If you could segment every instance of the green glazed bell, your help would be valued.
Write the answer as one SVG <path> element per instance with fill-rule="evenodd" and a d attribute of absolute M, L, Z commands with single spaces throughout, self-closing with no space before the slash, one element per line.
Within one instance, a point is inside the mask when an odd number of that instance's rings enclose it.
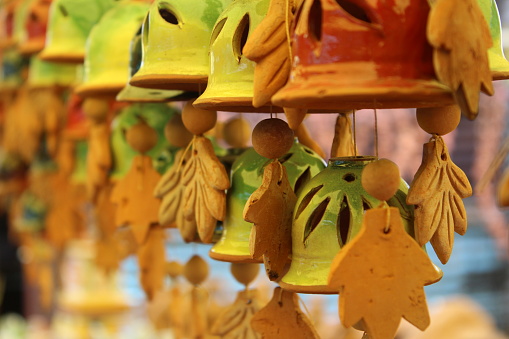
<path fill-rule="evenodd" d="M 60 87 L 72 87 L 76 85 L 78 81 L 78 74 L 79 70 L 77 65 L 57 63 L 43 61 L 37 56 L 31 56 L 28 79 L 28 84 L 30 88 L 41 88 L 57 86 Z"/>
<path fill-rule="evenodd" d="M 270 111 L 270 107 L 253 108 L 252 103 L 254 92 L 254 72 L 256 63 L 246 58 L 241 51 L 250 34 L 264 18 L 268 10 L 270 0 L 236 0 L 219 17 L 215 25 L 210 42 L 210 68 L 209 81 L 205 92 L 194 102 L 194 106 L 203 109 L 240 112 L 253 111 L 257 112 Z"/>
<path fill-rule="evenodd" d="M 251 259 L 249 247 L 249 241 L 252 224 L 243 220 L 243 213 L 244 207 L 251 194 L 261 185 L 265 166 L 272 161 L 259 155 L 254 149 L 250 148 L 237 158 L 232 167 L 231 178 L 231 187 L 227 192 L 227 214 L 223 224 L 224 228 L 221 239 L 213 246 L 209 253 L 210 258 L 222 261 L 235 262 L 263 262 L 259 259 Z M 278 160 L 286 167 L 290 184 L 298 192 L 308 180 L 325 168 L 325 162 L 313 151 L 299 143 L 295 143 L 287 154 Z"/>
<path fill-rule="evenodd" d="M 502 44 L 501 25 L 499 12 L 495 0 L 478 0 L 479 4 L 488 24 L 493 42 L 492 46 L 488 51 L 489 62 L 493 77 L 494 80 L 498 80 L 509 79 L 509 63 L 505 57 L 503 50 Z"/>
<path fill-rule="evenodd" d="M 46 61 L 57 62 L 82 63 L 85 55 L 85 48 L 86 40 L 91 30 L 104 14 L 116 4 L 116 0 L 54 0 L 51 4 L 50 9 L 48 29 L 46 35 L 46 43 L 44 48 L 40 55 L 41 59 Z"/>
<path fill-rule="evenodd" d="M 117 101 L 126 102 L 154 102 L 177 101 L 186 101 L 192 98 L 196 98 L 199 94 L 192 92 L 187 92 L 175 90 L 162 90 L 142 88 L 133 86 L 127 82 L 125 86 L 116 98 Z M 141 27 L 131 41 L 130 50 L 129 75 L 129 80 L 138 71 L 141 65 L 142 52 L 141 47 Z"/>
<path fill-rule="evenodd" d="M 92 30 L 87 40 L 86 47 L 84 67 L 84 75 L 83 84 L 77 88 L 77 93 L 82 97 L 92 96 L 109 95 L 116 96 L 122 89 L 128 81 L 129 71 L 130 44 L 132 39 L 139 27 L 149 7 L 146 3 L 138 1 L 122 1 L 106 13 Z"/>
<path fill-rule="evenodd" d="M 148 88 L 163 89 L 174 89 L 194 91 L 199 91 L 204 89 L 207 82 L 209 68 L 208 59 L 208 48 L 210 36 L 215 22 L 225 6 L 231 0 L 176 0 L 172 1 L 162 0 L 155 0 L 152 5 L 143 25 L 142 31 L 142 45 L 143 53 L 141 66 L 139 70 L 130 81 L 131 85 Z"/>
<path fill-rule="evenodd" d="M 337 290 L 333 290 L 327 286 L 327 279 L 331 264 L 338 251 L 348 242 L 354 238 L 361 228 L 364 211 L 378 206 L 381 202 L 368 194 L 361 185 L 361 174 L 364 167 L 370 162 L 375 161 L 376 157 L 348 157 L 331 159 L 327 168 L 311 179 L 300 192 L 294 213 L 294 219 L 292 231 L 292 259 L 290 269 L 279 284 L 285 289 L 300 293 L 315 293 L 320 294 L 337 293 Z M 401 179 L 400 188 L 393 198 L 387 201 L 390 206 L 397 207 L 400 211 L 406 231 L 413 237 L 413 207 L 405 204 L 408 185 Z"/>
<path fill-rule="evenodd" d="M 158 143 L 146 154 L 153 159 L 154 168 L 159 169 L 161 172 L 167 167 L 173 163 L 174 158 L 165 156 L 165 163 L 163 167 L 159 162 L 159 157 L 169 146 L 168 142 L 164 135 L 164 129 L 166 124 L 173 115 L 177 113 L 176 109 L 161 103 L 147 103 L 145 104 L 134 104 L 122 109 L 112 123 L 111 141 L 112 151 L 113 167 L 110 176 L 113 181 L 121 179 L 130 169 L 133 158 L 138 154 L 127 142 L 125 138 L 124 133 L 127 129 L 139 122 L 139 118 L 143 118 L 149 126 L 156 130 L 158 137 Z"/>

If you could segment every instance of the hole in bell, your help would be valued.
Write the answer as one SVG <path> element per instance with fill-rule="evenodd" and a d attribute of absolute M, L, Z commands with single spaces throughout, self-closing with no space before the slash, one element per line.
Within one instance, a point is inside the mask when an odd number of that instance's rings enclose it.
<path fill-rule="evenodd" d="M 351 173 L 348 173 L 343 176 L 343 180 L 345 180 L 347 182 L 352 182 L 356 180 L 356 178 L 355 174 Z"/>
<path fill-rule="evenodd" d="M 322 201 L 312 213 L 306 224 L 306 226 L 304 232 L 304 243 L 306 246 L 306 242 L 308 238 L 320 223 L 326 211 L 328 205 L 330 201 L 330 197 L 327 197 L 326 199 Z"/>
<path fill-rule="evenodd" d="M 235 32 L 233 39 L 233 52 L 239 63 L 243 53 L 243 49 L 247 41 L 249 33 L 250 23 L 250 18 L 247 13 L 241 20 Z"/>
<path fill-rule="evenodd" d="M 336 0 L 337 3 L 342 9 L 353 17 L 359 20 L 363 21 L 367 23 L 372 23 L 372 22 L 367 13 L 365 9 L 364 9 L 358 5 L 348 0 Z"/>
<path fill-rule="evenodd" d="M 172 11 L 167 8 L 163 7 L 159 7 L 158 11 L 159 11 L 160 16 L 167 22 L 174 25 L 178 25 L 180 23 L 179 22 L 176 16 Z"/>
<path fill-rule="evenodd" d="M 341 208 L 338 217 L 336 225 L 337 229 L 338 240 L 341 248 L 347 243 L 350 228 L 351 218 L 350 211 L 348 203 L 346 196 L 345 196 L 341 204 Z"/>
<path fill-rule="evenodd" d="M 227 20 L 227 18 L 224 18 L 218 22 L 215 26 L 211 36 L 210 45 L 211 47 L 221 32 Z"/>
<path fill-rule="evenodd" d="M 298 219 L 300 215 L 309 204 L 318 191 L 320 191 L 323 187 L 323 185 L 320 185 L 310 190 L 303 199 L 300 204 L 297 210 L 296 214 L 295 219 Z"/>
<path fill-rule="evenodd" d="M 322 36 L 322 8 L 320 0 L 315 0 L 312 5 L 309 13 L 308 26 L 308 30 L 312 38 L 313 38 L 320 43 Z"/>

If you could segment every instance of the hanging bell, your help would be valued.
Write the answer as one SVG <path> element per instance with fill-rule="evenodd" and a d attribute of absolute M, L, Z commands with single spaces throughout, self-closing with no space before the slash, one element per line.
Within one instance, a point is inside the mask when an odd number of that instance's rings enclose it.
<path fill-rule="evenodd" d="M 327 168 L 314 177 L 305 185 L 297 196 L 292 233 L 292 259 L 290 269 L 280 282 L 280 286 L 288 290 L 300 293 L 327 294 L 339 292 L 327 286 L 327 279 L 332 261 L 338 252 L 344 245 L 355 237 L 361 228 L 364 211 L 379 206 L 381 202 L 368 194 L 361 185 L 361 174 L 364 167 L 377 158 L 373 157 L 346 157 L 331 159 Z M 413 207 L 405 204 L 408 186 L 402 179 L 399 190 L 387 203 L 391 206 L 399 209 L 406 232 L 413 237 Z"/>
<path fill-rule="evenodd" d="M 229 0 L 208 1 L 198 0 L 179 0 L 170 2 L 163 0 L 155 0 L 152 5 L 149 12 L 145 19 L 142 30 L 142 37 L 143 59 L 140 69 L 132 78 L 130 82 L 134 86 L 159 89 L 176 89 L 194 91 L 199 91 L 204 88 L 207 82 L 209 65 L 208 60 L 208 48 L 210 36 L 214 23 Z"/>
<path fill-rule="evenodd" d="M 488 54 L 490 67 L 494 80 L 498 80 L 509 79 L 509 63 L 504 54 L 502 43 L 502 37 L 500 17 L 498 9 L 495 0 L 478 0 L 478 3 L 489 26 L 493 43 L 492 47 L 488 50 Z"/>
<path fill-rule="evenodd" d="M 47 22 L 48 24 L 49 8 L 52 0 L 32 0 L 29 5 L 25 16 L 23 26 L 24 24 L 25 33 L 18 42 L 18 49 L 21 54 L 28 55 L 32 55 L 38 53 L 44 48 L 46 36 Z"/>
<path fill-rule="evenodd" d="M 427 19 L 430 8 L 427 0 L 394 0 L 389 4 L 385 2 L 362 2 L 347 0 L 305 0 L 297 21 L 292 43 L 294 61 L 290 78 L 286 86 L 273 96 L 272 103 L 285 107 L 327 109 L 398 108 L 436 106 L 453 103 L 450 89 L 436 80 L 432 57 L 432 49 L 426 38 Z"/>
<path fill-rule="evenodd" d="M 100 19 L 104 13 L 113 7 L 116 2 L 113 0 L 54 0 L 50 7 L 49 21 L 45 46 L 39 57 L 46 61 L 59 62 L 82 63 L 85 56 L 85 46 L 86 40 L 92 28 Z"/>
<path fill-rule="evenodd" d="M 72 87 L 77 84 L 79 68 L 78 66 L 71 64 L 67 64 L 48 62 L 43 61 L 37 56 L 32 56 L 30 60 L 30 64 L 28 78 L 28 84 L 30 88 L 66 87 Z"/>
<path fill-rule="evenodd" d="M 192 98 L 196 98 L 199 93 L 191 92 L 187 92 L 175 90 L 162 90 L 142 88 L 130 85 L 128 81 L 122 91 L 117 95 L 116 100 L 123 102 L 156 102 L 179 101 L 186 101 Z M 134 74 L 138 71 L 141 65 L 142 56 L 141 35 L 141 26 L 140 28 L 131 41 L 130 50 L 129 73 L 129 81 Z"/>
<path fill-rule="evenodd" d="M 122 90 L 128 80 L 129 54 L 129 48 L 132 37 L 134 36 L 148 10 L 148 4 L 138 1 L 123 1 L 108 11 L 94 27 L 90 33 L 87 42 L 86 47 L 84 67 L 84 82 L 76 90 L 79 95 L 84 96 L 109 95 L 115 95 Z"/>
<path fill-rule="evenodd" d="M 149 126 L 157 132 L 158 138 L 157 144 L 149 151 L 145 153 L 153 159 L 153 165 L 160 173 L 164 173 L 164 170 L 173 163 L 173 157 L 167 157 L 162 161 L 165 163 L 159 163 L 159 157 L 169 146 L 164 134 L 164 129 L 166 124 L 177 110 L 161 103 L 148 103 L 144 104 L 134 104 L 124 108 L 112 122 L 112 129 L 110 143 L 112 147 L 112 153 L 113 167 L 109 177 L 114 181 L 116 181 L 123 177 L 130 169 L 133 158 L 138 154 L 127 142 L 124 135 L 125 131 L 139 122 L 139 118 L 143 118 Z"/>
<path fill-rule="evenodd" d="M 224 111 L 245 112 L 253 111 L 258 112 L 272 112 L 281 108 L 269 106 L 254 108 L 252 103 L 254 90 L 253 86 L 255 63 L 244 56 L 242 50 L 250 34 L 263 19 L 267 12 L 270 1 L 266 0 L 251 1 L 247 0 L 237 0 L 230 4 L 217 20 L 210 41 L 210 69 L 209 80 L 206 90 L 193 104 L 198 108 Z"/>
<path fill-rule="evenodd" d="M 213 246 L 209 253 L 210 258 L 222 261 L 235 262 L 263 262 L 258 258 L 251 258 L 249 244 L 250 233 L 253 225 L 243 219 L 243 213 L 244 207 L 251 194 L 261 185 L 264 167 L 272 161 L 261 156 L 251 148 L 238 157 L 232 166 L 231 187 L 227 192 L 227 213 L 223 224 L 224 228 L 221 239 Z M 294 143 L 289 152 L 279 160 L 286 168 L 291 186 L 297 191 L 301 189 L 305 183 L 324 168 L 324 162 L 315 152 L 299 143 Z"/>

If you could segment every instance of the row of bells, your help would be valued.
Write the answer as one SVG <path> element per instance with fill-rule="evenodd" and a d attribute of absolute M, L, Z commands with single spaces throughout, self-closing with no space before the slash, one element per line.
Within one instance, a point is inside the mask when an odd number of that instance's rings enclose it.
<path fill-rule="evenodd" d="M 4 7 L 3 68 L 0 91 L 19 86 L 19 70 L 24 66 L 17 54 L 42 53 L 31 57 L 28 82 L 32 87 L 55 86 L 77 86 L 76 91 L 81 97 L 116 96 L 118 101 L 140 102 L 175 101 L 197 97 L 195 104 L 202 108 L 233 111 L 278 111 L 277 106 L 314 108 L 320 111 L 372 107 L 371 97 L 376 97 L 380 107 L 411 107 L 439 105 L 453 101 L 449 89 L 437 81 L 433 71 L 431 51 L 425 35 L 429 5 L 427 0 L 391 1 L 408 4 L 405 15 L 372 3 L 368 17 L 341 10 L 346 1 L 326 0 L 305 0 L 297 15 L 291 53 L 294 59 L 290 81 L 265 107 L 252 107 L 255 64 L 243 55 L 242 48 L 252 32 L 269 11 L 269 0 L 206 0 L 154 1 L 72 0 L 26 0 L 8 2 Z M 328 293 L 326 279 L 332 259 L 342 246 L 356 235 L 360 227 L 364 210 L 379 204 L 363 190 L 360 180 L 362 168 L 371 158 L 332 159 L 328 166 L 311 150 L 296 143 L 282 161 L 288 172 L 290 182 L 298 194 L 292 233 L 292 260 L 288 271 L 279 284 L 298 292 Z M 249 252 L 249 237 L 252 225 L 243 220 L 242 211 L 249 196 L 260 184 L 266 160 L 251 149 L 241 154 L 232 167 L 232 186 L 227 193 L 227 214 L 221 236 L 209 253 L 213 259 L 237 262 L 252 262 Z M 122 126 L 127 126 L 140 114 L 159 132 L 161 143 L 148 153 L 156 162 L 165 146 L 163 127 L 175 111 L 166 105 L 145 104 L 126 107 L 113 125 L 112 144 L 115 167 L 111 177 L 119 178 L 125 173 L 135 152 L 127 145 L 121 135 Z M 502 52 L 498 11 L 495 2 L 478 0 L 492 32 L 494 44 L 489 53 L 494 79 L 508 78 L 509 66 Z M 402 181 L 400 190 L 388 203 L 399 208 L 409 235 L 413 233 L 413 210 L 405 204 L 406 184 Z M 369 69 L 354 67 L 362 73 L 348 72 L 352 65 L 364 65 L 369 59 L 379 66 L 379 76 L 364 73 Z M 49 17 L 36 10 L 47 5 Z M 403 34 L 410 30 L 416 34 L 410 36 Z M 81 73 L 79 64 L 85 62 Z M 171 165 L 171 157 L 164 166 Z"/>
<path fill-rule="evenodd" d="M 144 1 L 85 0 L 23 0 L 6 2 L 3 8 L 4 23 L 0 36 L 4 48 L 17 42 L 17 53 L 30 54 L 43 50 L 33 62 L 29 83 L 36 87 L 54 83 L 63 85 L 78 84 L 77 92 L 82 96 L 117 94 L 118 101 L 167 101 L 198 97 L 195 103 L 199 108 L 232 111 L 274 112 L 283 107 L 314 109 L 325 112 L 344 109 L 416 107 L 452 104 L 450 89 L 437 80 L 433 69 L 432 50 L 426 38 L 427 17 L 430 7 L 427 0 L 397 1 L 382 5 L 375 3 L 353 8 L 349 0 L 306 0 L 299 9 L 291 40 L 292 72 L 287 85 L 272 97 L 272 101 L 260 107 L 253 108 L 253 81 L 256 64 L 242 54 L 243 47 L 253 31 L 269 11 L 269 0 L 164 1 L 157 0 L 150 4 Z M 494 0 L 477 0 L 489 25 L 494 44 L 489 51 L 489 59 L 494 79 L 506 79 L 509 75 L 509 64 L 503 55 L 499 14 Z M 0 89 L 16 82 L 15 72 L 4 72 L 15 66 L 7 65 L 0 80 Z M 81 63 L 84 59 L 84 73 L 76 79 L 76 71 L 72 66 L 59 64 L 42 64 L 41 60 L 52 62 Z M 11 57 L 5 51 L 4 64 L 20 58 Z M 372 62 L 377 70 L 373 75 Z"/>

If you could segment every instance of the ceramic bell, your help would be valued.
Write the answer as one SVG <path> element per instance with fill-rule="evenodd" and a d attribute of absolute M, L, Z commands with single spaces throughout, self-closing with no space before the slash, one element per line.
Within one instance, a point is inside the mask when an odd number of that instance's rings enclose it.
<path fill-rule="evenodd" d="M 43 60 L 55 62 L 83 63 L 85 54 L 85 46 L 86 40 L 93 26 L 97 23 L 104 13 L 108 11 L 116 2 L 113 0 L 54 0 L 51 5 L 50 9 L 48 29 L 46 35 L 46 43 L 44 48 L 40 55 Z"/>
<path fill-rule="evenodd" d="M 49 8 L 52 0 L 32 0 L 29 4 L 24 23 L 25 34 L 23 36 L 18 42 L 18 48 L 21 54 L 30 55 L 40 52 L 44 47 L 46 36 L 46 31 L 49 13 Z"/>
<path fill-rule="evenodd" d="M 158 143 L 146 154 L 153 159 L 153 164 L 155 168 L 167 167 L 173 162 L 173 158 L 165 158 L 165 162 L 171 162 L 163 165 L 158 164 L 159 156 L 168 146 L 168 142 L 164 136 L 164 128 L 169 119 L 176 113 L 175 109 L 170 107 L 165 104 L 148 103 L 146 104 L 134 104 L 123 109 L 117 117 L 113 120 L 112 125 L 111 139 L 113 163 L 113 168 L 110 174 L 111 179 L 115 181 L 123 177 L 129 170 L 131 166 L 132 160 L 138 153 L 130 147 L 125 138 L 124 133 L 128 128 L 134 125 L 139 121 L 138 117 L 144 118 L 148 125 L 156 130 L 158 137 Z"/>
<path fill-rule="evenodd" d="M 207 81 L 209 71 L 208 48 L 212 29 L 216 20 L 230 0 L 205 1 L 201 0 L 179 0 L 170 2 L 163 0 L 155 0 L 152 5 L 143 25 L 142 34 L 143 61 L 139 70 L 129 82 L 133 85 L 146 88 L 167 89 L 175 89 L 195 91 L 204 90 Z"/>
<path fill-rule="evenodd" d="M 84 72 L 84 83 L 77 88 L 77 93 L 82 96 L 109 95 L 115 95 L 122 90 L 128 80 L 129 54 L 129 48 L 131 40 L 138 29 L 148 9 L 148 4 L 138 1 L 123 1 L 108 11 L 94 27 L 90 33 L 87 42 L 85 55 Z"/>
<path fill-rule="evenodd" d="M 187 92 L 175 90 L 160 90 L 143 88 L 132 86 L 127 82 L 125 86 L 116 98 L 117 101 L 126 102 L 154 102 L 177 101 L 185 101 L 198 96 L 198 94 L 193 92 Z M 140 69 L 142 55 L 141 38 L 141 26 L 140 28 L 131 41 L 130 50 L 129 75 L 129 80 Z"/>
<path fill-rule="evenodd" d="M 495 0 L 478 0 L 478 3 L 488 23 L 490 30 L 493 43 L 492 47 L 488 50 L 488 54 L 490 66 L 494 80 L 509 79 L 509 63 L 504 54 L 502 43 L 500 16 Z"/>
<path fill-rule="evenodd" d="M 232 167 L 231 182 L 231 187 L 227 192 L 227 213 L 223 224 L 224 228 L 221 239 L 213 246 L 209 253 L 210 257 L 217 260 L 232 262 L 261 262 L 261 260 L 251 258 L 249 244 L 251 229 L 253 225 L 243 219 L 243 213 L 244 207 L 251 194 L 261 185 L 264 167 L 272 161 L 259 155 L 254 149 L 250 148 L 237 158 Z M 305 183 L 324 168 L 324 161 L 313 151 L 299 143 L 295 143 L 290 150 L 280 161 L 287 170 L 289 182 L 296 191 L 300 190 Z"/>
<path fill-rule="evenodd" d="M 11 47 L 15 44 L 14 35 L 14 19 L 16 8 L 20 1 L 4 1 L 0 9 L 0 49 L 3 49 Z"/>
<path fill-rule="evenodd" d="M 452 96 L 448 87 L 438 82 L 435 75 L 432 57 L 432 49 L 426 38 L 427 19 L 430 8 L 427 0 L 395 0 L 387 2 L 355 2 L 344 0 L 305 0 L 296 24 L 295 33 L 292 40 L 293 56 L 293 64 L 289 83 L 271 98 L 273 103 L 284 107 L 328 109 L 395 108 L 437 106 L 452 102 Z"/>
<path fill-rule="evenodd" d="M 27 39 L 27 32 L 25 27 L 25 23 L 27 19 L 29 8 L 33 0 L 19 0 L 16 6 L 14 13 L 14 17 L 12 37 L 14 44 L 17 44 Z"/>
<path fill-rule="evenodd" d="M 32 56 L 30 60 L 30 64 L 28 78 L 28 85 L 32 88 L 38 88 L 58 86 L 59 87 L 71 87 L 77 84 L 78 76 L 78 70 L 77 66 L 70 64 L 65 64 L 42 61 L 38 56 Z"/>
<path fill-rule="evenodd" d="M 257 112 L 264 111 L 270 112 L 276 109 L 269 106 L 257 108 L 252 107 L 253 93 L 253 86 L 255 63 L 244 56 L 242 50 L 250 34 L 263 19 L 267 12 L 270 1 L 266 0 L 251 1 L 247 0 L 238 0 L 231 3 L 218 19 L 215 25 L 210 42 L 210 69 L 209 80 L 206 90 L 193 104 L 197 107 L 203 109 L 209 109 L 225 111 L 235 111 L 240 112 L 253 111 Z"/>
<path fill-rule="evenodd" d="M 364 167 L 377 158 L 371 157 L 347 157 L 331 159 L 327 168 L 311 179 L 297 195 L 298 198 L 294 213 L 294 219 L 292 231 L 292 259 L 290 269 L 280 282 L 280 286 L 288 290 L 301 293 L 338 293 L 327 286 L 327 279 L 332 261 L 338 252 L 344 245 L 355 237 L 361 228 L 364 211 L 379 206 L 381 202 L 368 194 L 363 188 L 361 182 L 361 174 Z M 413 206 L 406 205 L 405 201 L 409 186 L 401 179 L 400 187 L 396 194 L 387 201 L 390 206 L 397 207 L 400 211 L 405 229 L 413 237 Z"/>

